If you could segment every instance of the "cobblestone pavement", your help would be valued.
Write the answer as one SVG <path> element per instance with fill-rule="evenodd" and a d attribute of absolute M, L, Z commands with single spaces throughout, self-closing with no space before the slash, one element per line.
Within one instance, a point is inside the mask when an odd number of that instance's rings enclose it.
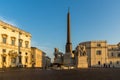
<path fill-rule="evenodd" d="M 101 69 L 97 68 L 90 68 L 92 69 L 87 69 L 71 70 L 48 70 L 32 69 L 6 69 L 3 71 L 4 70 L 0 70 L 0 80 L 120 80 L 120 69 L 114 69 L 106 68 L 108 69 L 104 68 Z"/>

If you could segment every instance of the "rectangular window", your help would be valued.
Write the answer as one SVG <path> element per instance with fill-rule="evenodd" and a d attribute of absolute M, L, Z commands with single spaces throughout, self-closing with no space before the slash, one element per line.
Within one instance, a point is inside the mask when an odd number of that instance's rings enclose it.
<path fill-rule="evenodd" d="M 19 46 L 22 47 L 22 42 L 19 42 Z"/>
<path fill-rule="evenodd" d="M 101 43 L 100 45 L 98 42 L 97 47 L 101 47 Z"/>
<path fill-rule="evenodd" d="M 28 48 L 29 42 L 27 41 L 25 41 L 25 47 Z"/>
<path fill-rule="evenodd" d="M 100 45 L 98 42 L 97 47 L 101 47 L 101 43 Z"/>
<path fill-rule="evenodd" d="M 5 37 L 3 37 L 3 43 L 6 44 L 6 42 L 7 38 Z"/>
<path fill-rule="evenodd" d="M 19 47 L 22 47 L 22 44 L 23 40 L 21 39 L 19 39 Z"/>
<path fill-rule="evenodd" d="M 115 56 L 113 55 L 115 54 L 111 53 L 111 57 Z"/>
<path fill-rule="evenodd" d="M 26 48 L 28 48 L 28 44 L 25 44 Z"/>
<path fill-rule="evenodd" d="M 5 53 L 6 53 L 6 49 L 3 49 L 2 52 Z"/>
<path fill-rule="evenodd" d="M 97 50 L 96 53 L 96 55 L 101 55 L 102 51 L 101 53 L 101 50 Z"/>
<path fill-rule="evenodd" d="M 15 40 L 11 40 L 11 44 L 14 45 L 15 45 Z"/>

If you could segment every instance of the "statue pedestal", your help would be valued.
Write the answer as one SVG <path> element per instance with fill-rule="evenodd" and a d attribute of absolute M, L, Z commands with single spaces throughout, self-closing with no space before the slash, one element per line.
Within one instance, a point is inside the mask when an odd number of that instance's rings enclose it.
<path fill-rule="evenodd" d="M 78 56 L 78 59 L 77 68 L 88 68 L 87 56 Z"/>
<path fill-rule="evenodd" d="M 73 60 L 71 54 L 72 53 L 65 53 L 64 56 L 64 66 L 69 66 L 73 65 Z"/>
<path fill-rule="evenodd" d="M 62 59 L 60 58 L 58 58 L 54 60 L 54 63 L 62 64 Z"/>

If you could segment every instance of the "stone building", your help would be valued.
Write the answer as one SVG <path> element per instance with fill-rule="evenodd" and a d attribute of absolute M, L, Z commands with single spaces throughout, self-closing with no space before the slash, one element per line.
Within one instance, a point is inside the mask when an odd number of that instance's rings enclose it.
<path fill-rule="evenodd" d="M 108 67 L 120 67 L 120 43 L 119 43 L 115 45 L 108 45 L 108 55 L 107 53 L 108 57 L 107 63 Z"/>
<path fill-rule="evenodd" d="M 82 62 L 86 62 L 87 59 L 88 67 L 120 67 L 120 43 L 119 43 L 115 45 L 111 45 L 107 44 L 107 41 L 86 41 L 88 42 L 83 42 L 78 45 L 80 46 L 84 46 L 86 50 L 86 54 L 87 56 L 86 60 L 81 61 L 83 60 L 80 61 Z M 80 64 L 82 63 L 78 64 L 76 65 L 82 65 Z M 77 51 L 78 51 L 77 47 L 76 50 Z M 77 60 L 76 61 L 77 63 Z"/>
<path fill-rule="evenodd" d="M 35 47 L 31 47 L 31 34 L 14 26 L 9 24 L 2 21 L 0 21 L 0 68 L 7 67 L 39 67 L 44 68 L 42 67 L 48 66 L 46 67 L 50 66 L 51 60 L 47 55 L 46 57 L 46 53 L 45 53 L 39 49 Z"/>
<path fill-rule="evenodd" d="M 5 67 L 31 67 L 31 34 L 16 27 L 6 23 L 2 21 L 0 21 L 0 68 Z"/>
<path fill-rule="evenodd" d="M 86 52 L 88 64 L 89 67 L 99 67 L 103 66 L 106 62 L 107 58 L 107 42 L 105 41 L 89 41 L 87 42 L 83 42 L 78 45 L 80 46 L 84 46 L 86 50 Z"/>
<path fill-rule="evenodd" d="M 32 67 L 35 67 L 44 68 L 45 66 L 46 53 L 39 49 L 35 47 L 31 47 L 32 59 Z"/>

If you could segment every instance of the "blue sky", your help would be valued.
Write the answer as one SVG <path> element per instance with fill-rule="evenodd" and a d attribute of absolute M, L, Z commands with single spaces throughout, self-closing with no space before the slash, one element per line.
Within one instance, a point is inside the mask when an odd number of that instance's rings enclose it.
<path fill-rule="evenodd" d="M 78 44 L 79 43 L 84 41 L 97 40 L 107 40 L 109 44 L 117 44 L 120 40 L 120 0 L 0 0 L 0 19 L 4 21 L 14 25 L 32 34 L 32 46 L 35 46 L 46 52 L 48 56 L 52 57 L 53 55 L 54 48 L 56 47 L 60 49 L 60 51 L 64 52 L 65 48 L 66 40 L 66 16 L 68 11 L 68 7 L 70 7 L 71 23 L 71 35 L 73 46 L 73 50 Z"/>

